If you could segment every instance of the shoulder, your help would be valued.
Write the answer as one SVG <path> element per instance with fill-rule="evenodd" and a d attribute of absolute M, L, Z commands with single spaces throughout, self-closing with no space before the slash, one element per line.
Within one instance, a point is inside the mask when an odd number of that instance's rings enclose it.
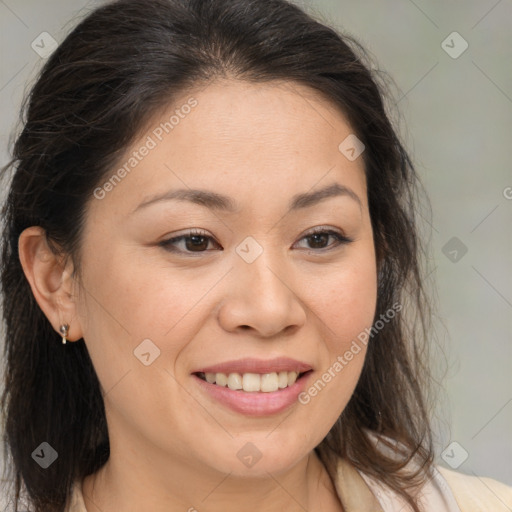
<path fill-rule="evenodd" d="M 486 512 L 491 510 L 494 512 L 510 512 L 512 509 L 512 487 L 491 478 L 473 475 L 468 475 L 439 466 L 435 467 L 445 480 L 452 491 L 458 504 L 463 512 Z"/>
<path fill-rule="evenodd" d="M 437 465 L 432 465 L 429 474 L 420 490 L 418 498 L 420 507 L 427 511 L 446 512 L 512 512 L 512 487 L 488 477 L 473 475 L 469 475 Z M 362 476 L 382 505 L 384 511 L 402 510 L 402 512 L 409 511 L 410 507 L 393 491 L 381 482 L 361 473 Z M 402 446 L 398 442 L 391 451 L 388 443 L 380 448 L 391 455 L 393 451 L 398 452 Z M 372 433 L 372 436 L 376 442 L 383 438 L 393 443 L 390 438 Z M 412 469 L 417 469 L 417 461 L 411 460 L 408 465 Z"/>
<path fill-rule="evenodd" d="M 512 512 L 512 487 L 488 477 L 472 476 L 461 473 L 438 466 L 431 467 L 432 477 L 426 481 L 419 493 L 418 499 L 420 507 L 425 511 L 446 512 Z M 362 477 L 377 499 L 385 512 L 409 511 L 410 507 L 396 492 L 369 476 L 361 473 Z"/>

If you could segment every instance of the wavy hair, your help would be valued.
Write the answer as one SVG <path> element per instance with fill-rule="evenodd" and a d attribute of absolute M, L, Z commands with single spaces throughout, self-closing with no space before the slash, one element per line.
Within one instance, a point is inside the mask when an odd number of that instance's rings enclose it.
<path fill-rule="evenodd" d="M 156 113 L 186 89 L 222 78 L 258 83 L 279 80 L 309 86 L 342 111 L 366 149 L 363 154 L 371 219 L 378 265 L 378 293 L 375 319 L 381 318 L 397 302 L 404 305 L 404 314 L 397 314 L 371 338 L 359 382 L 346 408 L 323 441 L 315 449 L 333 479 L 337 457 L 346 457 L 357 469 L 393 488 L 418 512 L 417 488 L 429 477 L 434 453 L 427 394 L 431 384 L 427 339 L 430 309 L 421 275 L 422 250 L 415 213 L 421 187 L 417 173 L 387 113 L 384 74 L 373 68 L 369 55 L 352 36 L 344 35 L 287 0 L 118 0 L 95 9 L 77 24 L 46 62 L 21 109 L 22 127 L 14 142 L 11 161 L 2 169 L 2 178 L 10 180 L 3 215 L 1 282 L 5 328 L 3 406 L 6 460 L 12 473 L 14 510 L 25 491 L 35 512 L 61 512 L 69 499 L 73 482 L 98 470 L 109 458 L 109 439 L 100 385 L 83 339 L 59 350 L 59 338 L 35 300 L 18 258 L 18 237 L 29 226 L 42 226 L 52 250 L 72 259 L 76 276 L 80 276 L 80 249 L 86 209 L 95 189 L 109 176 L 117 161 Z M 31 452 L 45 440 L 59 453 L 58 462 L 43 470 L 32 460 Z M 398 458 L 389 455 L 372 441 L 372 432 L 399 443 L 403 447 Z"/>

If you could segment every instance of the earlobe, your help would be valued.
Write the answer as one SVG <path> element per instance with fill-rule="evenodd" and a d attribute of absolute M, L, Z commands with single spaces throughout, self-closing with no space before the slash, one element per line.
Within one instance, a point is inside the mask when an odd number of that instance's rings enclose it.
<path fill-rule="evenodd" d="M 18 241 L 18 251 L 21 264 L 25 275 L 30 285 L 33 295 L 39 306 L 57 333 L 64 339 L 71 341 L 77 340 L 82 337 L 81 327 L 77 321 L 71 321 L 77 317 L 76 305 L 73 294 L 73 280 L 69 268 L 70 262 L 65 267 L 62 255 L 56 254 L 52 251 L 47 242 L 44 230 L 38 226 L 31 226 L 22 232 Z M 64 324 L 70 326 L 65 335 L 61 328 Z"/>

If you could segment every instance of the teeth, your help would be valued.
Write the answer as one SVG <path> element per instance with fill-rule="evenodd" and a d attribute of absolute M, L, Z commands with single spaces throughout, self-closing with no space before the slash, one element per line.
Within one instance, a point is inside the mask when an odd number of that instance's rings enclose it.
<path fill-rule="evenodd" d="M 292 385 L 297 380 L 297 376 L 298 376 L 297 372 L 291 371 L 293 372 L 288 372 L 288 386 Z"/>
<path fill-rule="evenodd" d="M 221 373 L 217 373 L 216 376 L 216 384 L 223 387 L 227 386 L 228 378 L 229 377 L 225 374 Z"/>
<path fill-rule="evenodd" d="M 278 386 L 280 389 L 284 388 L 288 386 L 288 372 L 279 372 L 278 379 Z"/>
<path fill-rule="evenodd" d="M 239 374 L 241 373 L 232 373 L 228 374 L 220 373 L 205 373 L 204 376 L 207 382 L 234 390 L 242 390 L 246 392 L 274 392 L 292 385 L 296 382 L 299 373 L 294 371 L 289 372 L 283 371 L 278 373 L 274 372 L 265 374 L 249 373 Z"/>
<path fill-rule="evenodd" d="M 261 377 L 261 385 L 260 389 L 264 392 L 272 392 L 278 390 L 278 378 L 277 373 L 273 372 L 275 373 L 263 374 Z"/>
<path fill-rule="evenodd" d="M 230 373 L 228 377 L 227 384 L 230 389 L 234 390 L 238 390 L 243 388 L 243 381 L 242 377 L 243 376 L 238 373 Z"/>
<path fill-rule="evenodd" d="M 243 376 L 243 391 L 249 392 L 260 391 L 261 378 L 259 374 L 251 373 L 244 373 Z"/>

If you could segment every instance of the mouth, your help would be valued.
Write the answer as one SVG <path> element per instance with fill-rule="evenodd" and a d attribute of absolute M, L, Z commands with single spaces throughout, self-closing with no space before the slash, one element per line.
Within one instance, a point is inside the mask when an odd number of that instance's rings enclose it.
<path fill-rule="evenodd" d="M 196 368 L 191 374 L 199 389 L 212 403 L 220 405 L 245 416 L 263 417 L 282 413 L 299 403 L 297 398 L 311 380 L 314 369 L 310 364 L 287 357 L 282 356 L 269 359 L 260 359 L 248 357 L 236 360 L 226 361 L 205 367 Z"/>
<path fill-rule="evenodd" d="M 233 391 L 238 391 L 244 393 L 267 393 L 276 392 L 291 387 L 298 381 L 314 370 L 310 370 L 304 371 L 284 371 L 265 373 L 242 373 L 234 372 L 230 373 L 196 372 L 192 374 L 210 384 L 220 387 L 228 388 Z"/>

